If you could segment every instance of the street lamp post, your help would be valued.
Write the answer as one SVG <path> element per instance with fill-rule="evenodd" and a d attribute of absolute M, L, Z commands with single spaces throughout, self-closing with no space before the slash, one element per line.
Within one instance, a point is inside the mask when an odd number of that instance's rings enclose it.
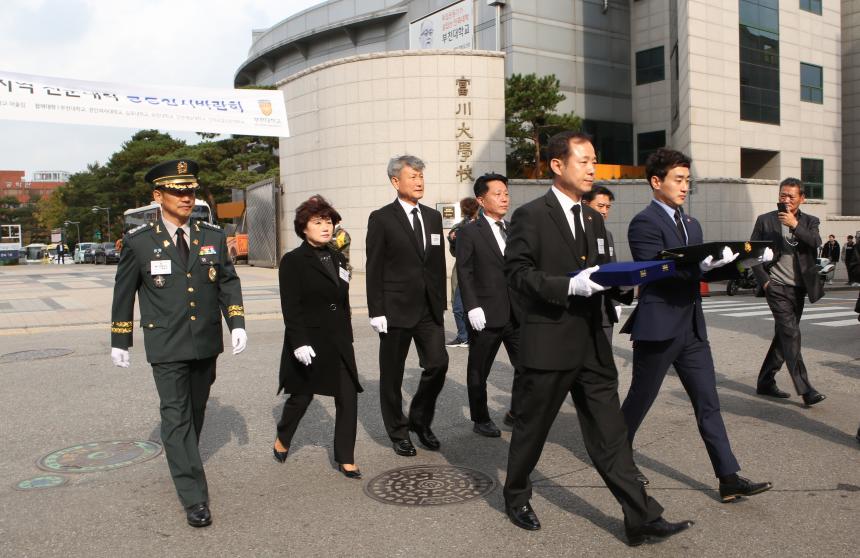
<path fill-rule="evenodd" d="M 68 227 L 69 225 L 74 224 L 76 227 L 77 236 L 76 238 L 77 248 L 78 250 L 81 242 L 79 223 L 80 222 L 66 221 L 64 223 L 64 227 Z M 73 261 L 74 259 L 74 253 L 73 251 L 72 255 Z"/>
<path fill-rule="evenodd" d="M 109 242 L 111 241 L 110 234 L 111 221 L 110 220 L 110 207 L 105 207 L 93 206 L 92 212 L 97 214 L 100 211 L 106 211 L 107 215 L 108 228 L 107 229 L 107 241 Z"/>

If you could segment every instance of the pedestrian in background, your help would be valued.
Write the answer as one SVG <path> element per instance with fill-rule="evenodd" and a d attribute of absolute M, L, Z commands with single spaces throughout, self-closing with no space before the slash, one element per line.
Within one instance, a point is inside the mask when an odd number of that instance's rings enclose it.
<path fill-rule="evenodd" d="M 461 291 L 459 287 L 459 276 L 455 265 L 451 277 L 452 301 L 452 310 L 458 335 L 452 340 L 445 344 L 449 347 L 469 347 L 469 333 L 466 322 L 466 314 L 463 303 Z M 451 255 L 456 257 L 456 239 L 459 229 L 468 224 L 475 221 L 479 211 L 479 205 L 475 198 L 467 197 L 460 201 L 460 207 L 462 219 L 452 227 L 447 236 Z"/>
<path fill-rule="evenodd" d="M 357 393 L 364 391 L 359 382 L 353 347 L 349 293 L 350 276 L 345 256 L 331 247 L 334 227 L 341 220 L 338 213 L 322 196 L 312 196 L 295 210 L 294 230 L 303 241 L 300 246 L 284 255 L 279 265 L 279 281 L 281 304 L 285 330 L 281 359 L 278 390 L 290 395 L 284 405 L 273 450 L 274 458 L 281 463 L 285 462 L 293 436 L 314 395 L 334 396 L 335 408 L 334 459 L 340 472 L 348 478 L 361 479 L 361 473 L 353 458 L 357 427 Z"/>
<path fill-rule="evenodd" d="M 190 160 L 176 160 L 157 165 L 144 176 L 154 187 L 153 199 L 161 206 L 161 218 L 131 230 L 126 235 L 116 274 L 111 319 L 111 357 L 114 365 L 128 369 L 134 316 L 135 296 L 139 296 L 140 317 L 147 359 L 151 366 L 160 401 L 161 438 L 170 471 L 180 500 L 185 509 L 188 525 L 202 528 L 212 523 L 206 477 L 198 448 L 211 386 L 216 379 L 216 359 L 223 350 L 222 314 L 230 329 L 234 355 L 243 352 L 247 342 L 240 282 L 227 251 L 225 234 L 219 227 L 191 218 L 197 187 L 198 164 Z"/>
<path fill-rule="evenodd" d="M 821 258 L 827 258 L 834 266 L 828 277 L 828 283 L 831 284 L 836 271 L 837 264 L 840 260 L 840 245 L 836 240 L 834 235 L 830 234 L 827 242 L 821 247 Z"/>
<path fill-rule="evenodd" d="M 855 248 L 855 237 L 852 235 L 848 235 L 846 242 L 843 248 L 844 252 L 843 260 L 847 269 L 848 277 L 847 284 L 851 286 L 858 286 L 857 282 L 860 277 L 860 272 L 855 264 L 858 260 Z"/>

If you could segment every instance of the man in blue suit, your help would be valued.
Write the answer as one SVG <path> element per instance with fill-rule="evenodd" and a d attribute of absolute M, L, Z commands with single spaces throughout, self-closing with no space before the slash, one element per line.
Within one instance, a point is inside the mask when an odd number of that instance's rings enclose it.
<path fill-rule="evenodd" d="M 714 366 L 706 331 L 699 288 L 700 280 L 717 280 L 737 273 L 734 255 L 727 246 L 718 261 L 709 256 L 697 264 L 678 264 L 676 276 L 647 284 L 640 289 L 639 303 L 620 332 L 630 334 L 633 342 L 633 360 L 632 383 L 621 408 L 626 424 L 631 445 L 636 432 L 656 398 L 669 366 L 673 364 L 693 406 L 699 430 L 719 482 L 720 495 L 723 503 L 769 490 L 773 486 L 769 482 L 755 483 L 737 475 L 740 467 L 731 449 L 721 413 L 716 387 Z M 703 233 L 699 222 L 684 213 L 682 207 L 689 189 L 691 160 L 680 152 L 664 148 L 653 153 L 646 162 L 646 177 L 652 189 L 653 201 L 630 221 L 627 238 L 635 261 L 655 260 L 663 249 L 703 243 Z M 640 474 L 639 481 L 648 485 L 648 479 Z"/>

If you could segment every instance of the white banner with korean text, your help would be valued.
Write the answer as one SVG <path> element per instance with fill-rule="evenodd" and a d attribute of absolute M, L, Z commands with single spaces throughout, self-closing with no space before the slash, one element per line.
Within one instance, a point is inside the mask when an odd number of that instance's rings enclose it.
<path fill-rule="evenodd" d="M 12 120 L 184 131 L 283 137 L 289 136 L 286 109 L 283 94 L 281 90 L 231 89 L 218 89 L 107 83 L 13 73 L 0 70 L 0 120 Z"/>
<path fill-rule="evenodd" d="M 472 0 L 463 0 L 436 11 L 410 23 L 409 32 L 410 50 L 429 49 L 473 49 L 473 17 Z"/>

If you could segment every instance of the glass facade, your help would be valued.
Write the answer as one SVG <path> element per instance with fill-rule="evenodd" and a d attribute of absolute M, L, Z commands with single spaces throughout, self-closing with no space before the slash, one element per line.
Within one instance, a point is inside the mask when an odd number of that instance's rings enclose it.
<path fill-rule="evenodd" d="M 629 123 L 603 121 L 590 119 L 582 119 L 582 130 L 592 136 L 599 163 L 626 165 L 632 164 L 633 152 L 633 126 Z"/>
<path fill-rule="evenodd" d="M 811 159 L 801 158 L 801 178 L 807 198 L 814 199 L 823 199 L 823 160 L 819 159 Z"/>
<path fill-rule="evenodd" d="M 665 80 L 664 59 L 664 48 L 661 46 L 641 51 L 636 53 L 636 84 L 640 85 Z"/>
<path fill-rule="evenodd" d="M 649 132 L 637 134 L 637 165 L 644 165 L 649 155 L 658 149 L 666 146 L 666 134 L 664 129 L 659 131 Z"/>
<path fill-rule="evenodd" d="M 822 67 L 810 64 L 800 63 L 800 78 L 801 100 L 804 101 L 823 104 L 823 72 Z"/>
<path fill-rule="evenodd" d="M 779 0 L 739 0 L 740 22 L 739 26 L 740 40 L 740 117 L 744 120 L 775 124 L 780 124 L 779 37 Z"/>
<path fill-rule="evenodd" d="M 800 0 L 800 9 L 820 15 L 822 14 L 822 0 Z"/>

